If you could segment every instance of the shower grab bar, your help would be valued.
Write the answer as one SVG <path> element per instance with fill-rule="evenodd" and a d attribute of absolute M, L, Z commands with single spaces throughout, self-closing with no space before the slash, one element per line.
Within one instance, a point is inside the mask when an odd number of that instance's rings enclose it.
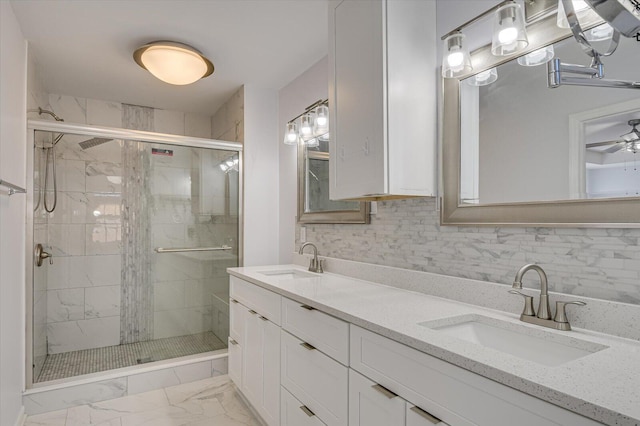
<path fill-rule="evenodd" d="M 0 180 L 0 186 L 4 186 L 8 188 L 9 188 L 8 195 L 10 196 L 14 194 L 20 193 L 24 193 L 28 192 L 25 189 L 18 186 L 10 183 L 1 179 Z"/>
<path fill-rule="evenodd" d="M 224 245 L 220 247 L 210 247 L 188 248 L 160 248 L 162 247 L 155 248 L 155 252 L 160 253 L 165 253 L 188 252 L 211 251 L 223 251 L 232 250 L 232 247 Z"/>

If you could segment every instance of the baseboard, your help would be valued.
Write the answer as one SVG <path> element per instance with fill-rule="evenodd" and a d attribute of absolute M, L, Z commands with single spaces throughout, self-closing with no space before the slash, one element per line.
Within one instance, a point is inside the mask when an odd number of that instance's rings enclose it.
<path fill-rule="evenodd" d="M 15 426 L 24 426 L 25 422 L 26 422 L 27 416 L 25 412 L 25 408 L 26 407 L 22 406 L 21 407 L 18 417 L 16 421 Z"/>
<path fill-rule="evenodd" d="M 268 426 L 261 416 L 253 406 L 242 392 L 238 386 L 236 386 L 235 385 L 237 394 L 244 405 L 245 405 L 261 426 Z"/>

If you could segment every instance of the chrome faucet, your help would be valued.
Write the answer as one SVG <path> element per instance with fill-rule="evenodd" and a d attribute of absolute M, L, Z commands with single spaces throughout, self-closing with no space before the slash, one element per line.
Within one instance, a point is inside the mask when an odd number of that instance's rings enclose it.
<path fill-rule="evenodd" d="M 305 247 L 310 245 L 313 249 L 313 257 L 310 261 L 310 264 L 308 269 L 310 272 L 323 273 L 322 260 L 318 260 L 318 252 L 317 248 L 314 244 L 310 242 L 305 242 L 307 243 L 302 244 L 299 250 L 299 254 L 302 255 Z"/>
<path fill-rule="evenodd" d="M 522 279 L 525 273 L 531 270 L 535 270 L 538 274 L 540 278 L 540 296 L 537 316 L 533 307 L 533 297 L 514 290 L 508 292 L 524 297 L 525 305 L 519 320 L 526 322 L 550 328 L 567 331 L 571 329 L 566 313 L 566 304 L 573 304 L 583 306 L 587 303 L 580 301 L 572 301 L 568 302 L 556 301 L 556 312 L 552 321 L 551 310 L 548 298 L 548 282 L 546 274 L 542 268 L 535 264 L 527 264 L 520 268 L 517 273 L 513 283 L 512 288 L 517 289 L 522 289 Z"/>

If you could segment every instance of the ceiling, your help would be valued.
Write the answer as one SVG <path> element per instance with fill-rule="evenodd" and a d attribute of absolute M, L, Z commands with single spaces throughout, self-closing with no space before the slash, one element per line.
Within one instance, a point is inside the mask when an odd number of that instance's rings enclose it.
<path fill-rule="evenodd" d="M 45 90 L 50 93 L 121 102 L 158 108 L 211 115 L 243 84 L 278 90 L 283 87 L 327 54 L 327 0 L 155 0 L 12 0 L 11 4 L 25 37 L 30 43 Z M 137 65 L 132 58 L 133 51 L 142 44 L 157 40 L 170 40 L 188 44 L 199 50 L 215 64 L 214 75 L 187 86 L 173 86 L 159 81 Z"/>

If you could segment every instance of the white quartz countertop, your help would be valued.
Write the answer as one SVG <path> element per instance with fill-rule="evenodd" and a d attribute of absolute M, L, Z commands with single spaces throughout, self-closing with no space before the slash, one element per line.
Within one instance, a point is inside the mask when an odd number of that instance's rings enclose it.
<path fill-rule="evenodd" d="M 316 274 L 312 277 L 291 277 L 264 274 L 263 272 L 296 270 L 306 272 L 305 268 L 295 265 L 266 266 L 228 268 L 230 274 L 364 328 L 528 394 L 608 425 L 640 425 L 640 342 L 582 329 L 563 332 L 523 323 L 519 319 L 519 314 L 499 311 L 330 273 Z M 609 347 L 584 357 L 553 367 L 546 366 L 450 336 L 419 324 L 423 322 L 473 314 L 510 322 L 519 326 L 532 327 L 533 331 L 544 330 L 546 336 L 566 336 Z"/>

